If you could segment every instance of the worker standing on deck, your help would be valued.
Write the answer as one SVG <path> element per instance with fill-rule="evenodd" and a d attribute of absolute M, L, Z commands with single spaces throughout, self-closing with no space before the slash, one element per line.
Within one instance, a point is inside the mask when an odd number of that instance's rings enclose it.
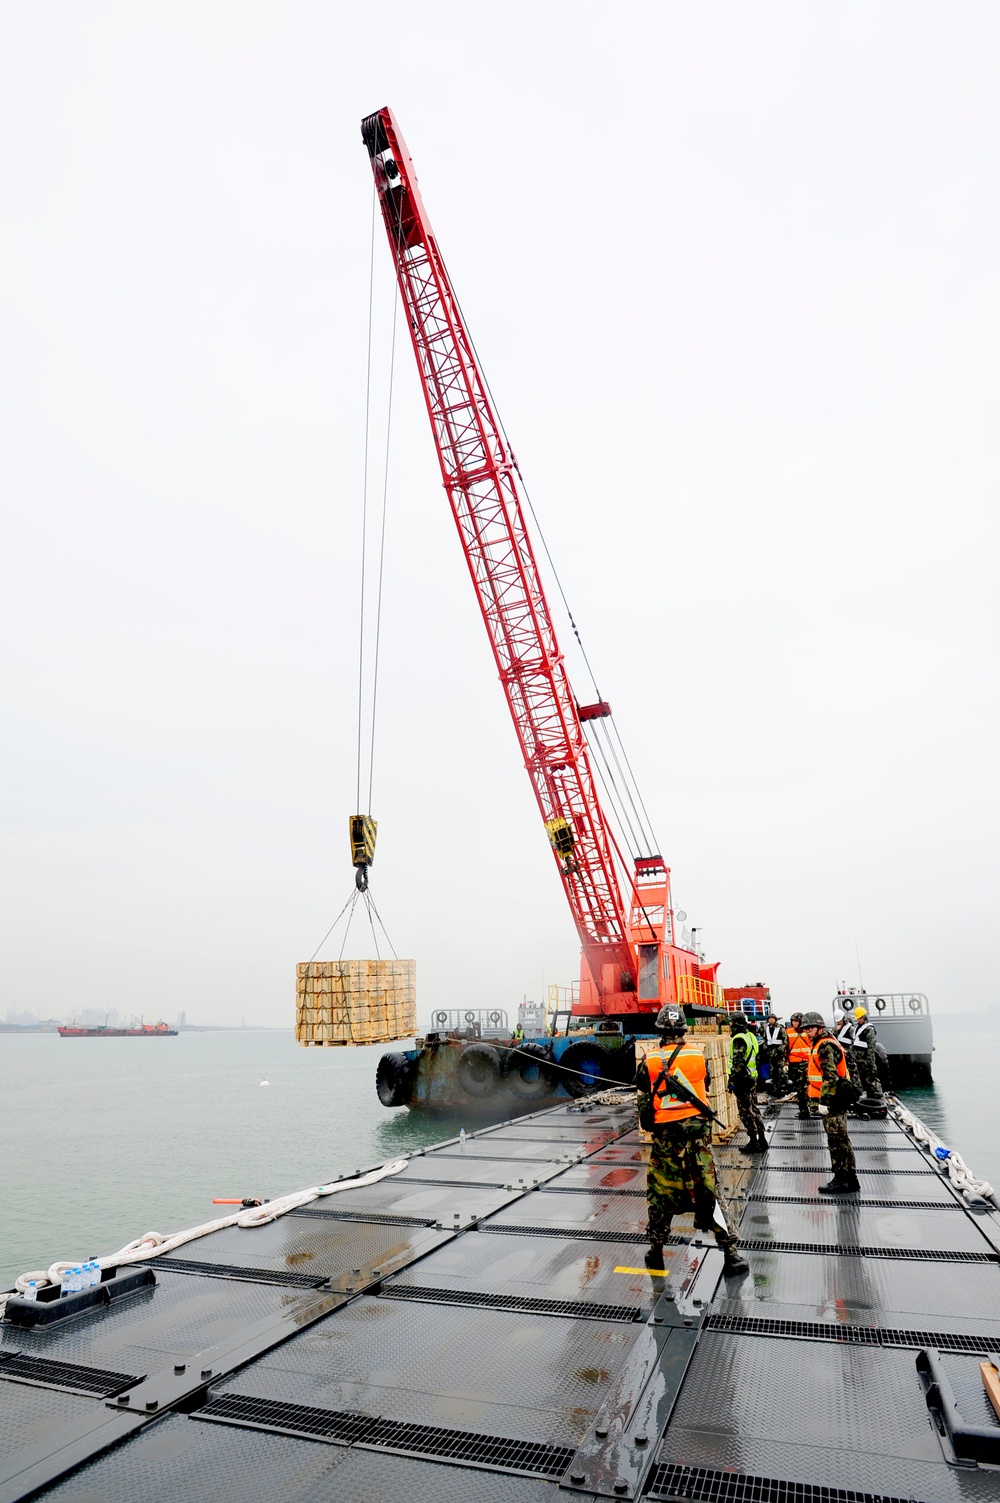
<path fill-rule="evenodd" d="M 807 1074 L 808 1062 L 811 1046 L 802 1033 L 802 1012 L 792 1013 L 786 1032 L 788 1043 L 789 1074 L 796 1093 L 799 1118 L 807 1118 L 811 1115 L 808 1104 L 807 1083 Z"/>
<path fill-rule="evenodd" d="M 749 1142 L 740 1151 L 749 1154 L 766 1151 L 768 1146 L 764 1133 L 764 1124 L 758 1108 L 756 1096 L 758 1080 L 757 1060 L 760 1043 L 745 1013 L 737 1012 L 730 1017 L 731 1033 L 729 1049 L 729 1067 L 728 1088 L 735 1097 L 741 1121 L 748 1135 Z"/>
<path fill-rule="evenodd" d="M 771 1094 L 776 1098 L 785 1094 L 788 1088 L 786 1065 L 788 1054 L 788 1039 L 786 1031 L 773 1010 L 769 1013 L 764 1029 L 762 1044 L 762 1052 L 769 1065 Z"/>
<path fill-rule="evenodd" d="M 649 1265 L 662 1268 L 663 1246 L 669 1234 L 672 1217 L 693 1210 L 695 1229 L 712 1233 L 724 1254 L 724 1273 L 728 1276 L 746 1273 L 749 1266 L 736 1250 L 737 1239 L 729 1230 L 718 1204 L 714 1162 L 711 1151 L 712 1112 L 708 1104 L 709 1070 L 703 1051 L 692 1041 L 686 1040 L 686 1020 L 679 1007 L 667 1005 L 660 1010 L 655 1023 L 662 1044 L 640 1061 L 636 1076 L 639 1124 L 653 1136 L 647 1175 Z"/>
<path fill-rule="evenodd" d="M 877 1036 L 874 1025 L 868 1018 L 867 1009 L 860 1005 L 853 1010 L 852 1047 L 861 1084 L 867 1097 L 882 1100 L 883 1092 L 878 1071 Z"/>
<path fill-rule="evenodd" d="M 825 1130 L 833 1168 L 833 1180 L 819 1187 L 819 1194 L 832 1195 L 855 1193 L 860 1190 L 854 1154 L 847 1130 L 846 1111 L 857 1095 L 857 1089 L 851 1081 L 843 1046 L 828 1030 L 821 1015 L 816 1012 L 807 1012 L 802 1019 L 802 1034 L 811 1043 L 808 1065 L 808 1096 L 815 1103 Z"/>
<path fill-rule="evenodd" d="M 860 1091 L 862 1087 L 862 1080 L 860 1075 L 853 1045 L 854 1018 L 849 1014 L 842 1014 L 835 1018 L 833 1035 L 842 1046 L 846 1062 L 851 1079 Z"/>

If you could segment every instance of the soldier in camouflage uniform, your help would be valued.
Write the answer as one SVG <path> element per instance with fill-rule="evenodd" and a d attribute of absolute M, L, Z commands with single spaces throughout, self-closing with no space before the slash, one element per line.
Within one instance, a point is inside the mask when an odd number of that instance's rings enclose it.
<path fill-rule="evenodd" d="M 868 1019 L 867 1009 L 859 1005 L 853 1012 L 854 1023 L 852 1034 L 852 1050 L 862 1086 L 867 1097 L 881 1101 L 883 1092 L 878 1070 L 878 1060 L 876 1051 L 877 1037 L 875 1027 Z"/>
<path fill-rule="evenodd" d="M 808 1069 L 808 1087 L 810 1099 L 815 1103 L 825 1129 L 833 1170 L 833 1180 L 819 1187 L 819 1193 L 834 1195 L 854 1193 L 860 1190 L 854 1154 L 848 1134 L 846 1116 L 845 1083 L 851 1081 L 842 1045 L 828 1030 L 820 1014 L 808 1011 L 803 1017 L 802 1032 L 812 1045 Z"/>
<path fill-rule="evenodd" d="M 758 1082 L 757 1061 L 759 1042 L 747 1017 L 742 1012 L 735 1012 L 730 1019 L 731 1033 L 729 1053 L 730 1069 L 727 1084 L 729 1091 L 735 1096 L 741 1122 L 748 1135 L 748 1143 L 739 1150 L 748 1155 L 767 1151 L 767 1142 L 764 1132 L 764 1124 L 758 1107 L 756 1094 Z"/>
<path fill-rule="evenodd" d="M 679 1008 L 668 1006 L 661 1009 L 656 1021 L 662 1048 L 639 1064 L 636 1079 L 640 1125 L 652 1134 L 651 1156 L 647 1174 L 648 1238 L 653 1264 L 662 1268 L 663 1245 L 669 1236 L 672 1217 L 693 1212 L 695 1229 L 712 1233 L 724 1254 L 724 1273 L 728 1276 L 747 1273 L 749 1266 L 736 1250 L 737 1239 L 729 1230 L 718 1204 L 714 1161 L 711 1152 L 711 1118 L 695 1110 L 678 1120 L 657 1121 L 658 1110 L 661 1116 L 684 1109 L 684 1098 L 672 1096 L 663 1078 L 667 1061 L 678 1043 L 683 1045 L 685 1055 L 700 1057 L 707 1101 L 708 1069 L 700 1049 L 692 1043 L 685 1044 L 685 1019 Z M 683 1071 L 683 1058 L 679 1054 L 670 1074 L 690 1085 Z"/>

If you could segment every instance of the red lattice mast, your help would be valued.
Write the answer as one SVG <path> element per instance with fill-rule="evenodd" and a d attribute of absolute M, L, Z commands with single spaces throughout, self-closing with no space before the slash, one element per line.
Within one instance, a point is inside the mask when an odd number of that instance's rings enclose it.
<path fill-rule="evenodd" d="M 445 486 L 526 767 L 552 847 L 597 993 L 635 992 L 637 967 L 619 880 L 620 857 L 600 804 L 578 706 L 567 675 L 523 513 L 516 463 L 508 447 L 418 191 L 412 163 L 391 111 L 384 109 L 364 119 L 362 133 L 370 158 Z"/>

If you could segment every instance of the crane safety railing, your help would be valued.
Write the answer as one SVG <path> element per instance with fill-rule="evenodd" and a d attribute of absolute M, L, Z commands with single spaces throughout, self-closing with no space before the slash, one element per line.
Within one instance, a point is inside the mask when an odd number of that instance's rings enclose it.
<path fill-rule="evenodd" d="M 925 994 L 917 992 L 890 993 L 886 992 L 850 992 L 836 994 L 832 1004 L 834 1011 L 848 1013 L 858 1006 L 864 1006 L 872 1018 L 883 1017 L 929 1017 L 930 1011 L 928 999 Z"/>
<path fill-rule="evenodd" d="M 726 1008 L 726 1004 L 722 987 L 715 983 L 685 972 L 677 978 L 677 1000 L 681 1006 L 687 1005 L 718 1008 Z"/>

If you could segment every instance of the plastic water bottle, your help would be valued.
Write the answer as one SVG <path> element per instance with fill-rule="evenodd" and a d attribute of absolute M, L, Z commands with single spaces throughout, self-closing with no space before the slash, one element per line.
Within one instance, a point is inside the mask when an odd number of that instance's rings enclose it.
<path fill-rule="evenodd" d="M 73 1270 L 74 1284 L 74 1293 L 79 1293 L 85 1288 L 85 1281 L 82 1266 L 76 1265 Z"/>
<path fill-rule="evenodd" d="M 460 1130 L 459 1139 L 460 1145 L 464 1146 L 466 1139 L 466 1131 L 463 1126 Z"/>
<path fill-rule="evenodd" d="M 27 1300 L 37 1301 L 37 1281 L 31 1280 L 21 1297 Z"/>
<path fill-rule="evenodd" d="M 101 1280 L 101 1272 L 98 1263 L 94 1260 L 90 1260 L 83 1266 L 84 1278 L 84 1288 L 92 1288 L 98 1286 Z"/>
<path fill-rule="evenodd" d="M 60 1298 L 68 1297 L 77 1291 L 78 1287 L 75 1276 L 76 1271 L 72 1268 L 67 1268 L 62 1275 L 60 1294 Z"/>

